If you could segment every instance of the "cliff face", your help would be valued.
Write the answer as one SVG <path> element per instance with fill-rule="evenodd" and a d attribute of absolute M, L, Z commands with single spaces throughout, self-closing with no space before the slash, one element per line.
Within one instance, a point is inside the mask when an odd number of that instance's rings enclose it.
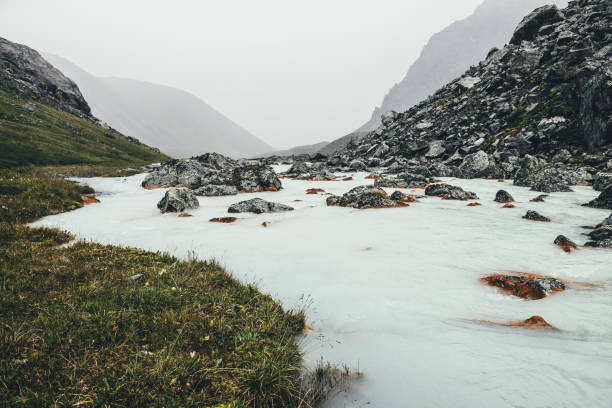
<path fill-rule="evenodd" d="M 431 38 L 418 59 L 409 69 L 405 77 L 388 92 L 383 101 L 381 106 L 375 109 L 370 120 L 358 130 L 369 131 L 376 129 L 381 123 L 381 114 L 390 111 L 403 112 L 425 99 L 445 84 L 460 76 L 470 65 L 478 63 L 492 47 L 501 47 L 508 42 L 516 26 L 524 16 L 537 7 L 548 4 L 567 5 L 567 0 L 514 0 L 510 1 L 498 0 L 485 0 L 471 16 L 452 24 Z"/>
<path fill-rule="evenodd" d="M 26 46 L 14 43 L 0 37 L 0 89 L 60 110 L 87 116 L 91 115 L 90 108 L 76 84 L 65 76 L 48 62 L 36 51 Z"/>
<path fill-rule="evenodd" d="M 612 3 L 608 0 L 580 0 L 571 2 L 566 9 L 560 10 L 553 6 L 545 6 L 537 9 L 523 19 L 504 48 L 492 50 L 485 60 L 472 67 L 460 77 L 440 89 L 431 97 L 403 113 L 390 112 L 384 115 L 381 127 L 366 136 L 355 140 L 329 160 L 331 165 L 345 163 L 356 158 L 384 162 L 411 160 L 423 164 L 440 163 L 452 168 L 470 167 L 468 162 L 476 152 L 487 170 L 475 175 L 454 171 L 458 176 L 514 176 L 519 158 L 527 154 L 536 155 L 547 161 L 584 160 L 584 154 L 606 151 L 612 140 Z M 595 166 L 605 161 L 605 154 L 590 160 Z"/>

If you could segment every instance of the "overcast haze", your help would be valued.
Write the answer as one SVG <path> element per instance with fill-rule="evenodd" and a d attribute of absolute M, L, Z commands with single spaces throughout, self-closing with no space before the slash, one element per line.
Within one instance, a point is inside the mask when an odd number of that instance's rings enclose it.
<path fill-rule="evenodd" d="M 262 0 L 204 1 L 188 0 L 170 1 L 148 0 L 0 0 L 0 37 L 65 57 L 94 75 L 133 78 L 172 86 L 191 92 L 272 146 L 282 148 L 334 139 L 356 129 L 369 119 L 372 111 L 392 85 L 401 80 L 431 35 L 456 20 L 470 15 L 482 0 L 376 0 L 326 1 Z"/>

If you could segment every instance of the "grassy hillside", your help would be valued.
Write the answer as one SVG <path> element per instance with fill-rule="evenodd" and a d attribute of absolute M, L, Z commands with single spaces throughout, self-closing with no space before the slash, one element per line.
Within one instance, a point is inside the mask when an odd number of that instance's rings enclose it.
<path fill-rule="evenodd" d="M 160 161 L 169 160 L 168 156 L 158 153 L 147 146 L 134 143 L 119 133 L 73 115 L 47 106 L 22 99 L 6 92 L 0 91 L 0 168 L 30 165 L 55 165 L 84 164 L 108 166 L 138 166 Z"/>

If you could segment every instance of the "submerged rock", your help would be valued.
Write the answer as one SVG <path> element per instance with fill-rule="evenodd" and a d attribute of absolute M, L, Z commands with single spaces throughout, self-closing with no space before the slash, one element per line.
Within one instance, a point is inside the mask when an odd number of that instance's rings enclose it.
<path fill-rule="evenodd" d="M 534 275 L 522 275 L 518 276 L 497 274 L 480 279 L 487 285 L 497 287 L 510 294 L 524 299 L 531 300 L 541 299 L 555 292 L 566 290 L 566 286 L 563 282 L 551 277 L 541 277 Z"/>
<path fill-rule="evenodd" d="M 514 202 L 514 198 L 507 192 L 504 190 L 500 190 L 496 193 L 494 201 L 500 203 L 505 203 Z"/>
<path fill-rule="evenodd" d="M 553 242 L 554 244 L 568 253 L 576 249 L 577 249 L 577 244 L 576 244 L 564 235 L 559 235 Z"/>
<path fill-rule="evenodd" d="M 231 205 L 228 209 L 228 213 L 236 213 L 249 212 L 257 214 L 265 213 L 270 212 L 278 212 L 293 211 L 294 208 L 283 204 L 271 202 L 266 201 L 260 198 L 254 198 L 249 200 L 244 201 Z"/>
<path fill-rule="evenodd" d="M 550 196 L 547 195 L 545 194 L 541 195 L 539 195 L 536 197 L 530 200 L 532 202 L 542 202 L 546 201 L 544 199 Z"/>
<path fill-rule="evenodd" d="M 589 237 L 592 241 L 585 243 L 585 246 L 589 247 L 604 248 L 608 248 L 612 247 L 612 225 L 602 225 L 597 228 L 588 234 Z"/>
<path fill-rule="evenodd" d="M 209 220 L 209 222 L 220 223 L 232 223 L 236 221 L 238 219 L 235 217 L 222 217 L 220 218 L 213 218 Z"/>
<path fill-rule="evenodd" d="M 544 222 L 549 222 L 552 220 L 538 213 L 537 211 L 529 210 L 523 218 L 528 220 Z"/>
<path fill-rule="evenodd" d="M 583 205 L 590 207 L 595 208 L 612 209 L 612 184 L 605 189 L 601 193 L 597 198 L 588 203 Z"/>
<path fill-rule="evenodd" d="M 161 211 L 162 213 L 169 212 L 181 212 L 187 209 L 194 209 L 199 207 L 199 203 L 193 191 L 185 188 L 170 188 L 165 194 L 163 198 L 158 202 L 157 206 Z"/>
<path fill-rule="evenodd" d="M 521 322 L 512 323 L 508 326 L 515 327 L 519 327 L 536 330 L 559 330 L 547 322 L 540 316 L 533 316 Z"/>
<path fill-rule="evenodd" d="M 438 196 L 444 199 L 453 200 L 461 200 L 478 199 L 478 196 L 473 192 L 468 191 L 464 191 L 461 187 L 449 185 L 441 184 L 430 184 L 425 190 L 425 195 L 430 196 Z"/>

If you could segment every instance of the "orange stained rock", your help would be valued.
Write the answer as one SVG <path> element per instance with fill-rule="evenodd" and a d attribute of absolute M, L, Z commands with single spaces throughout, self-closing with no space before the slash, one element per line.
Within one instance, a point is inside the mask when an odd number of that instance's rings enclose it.
<path fill-rule="evenodd" d="M 537 278 L 550 278 L 552 277 L 534 274 L 518 273 L 515 275 L 509 275 L 497 274 L 484 277 L 480 279 L 485 285 L 496 287 L 500 290 L 508 294 L 513 295 L 528 300 L 537 300 L 546 297 L 546 292 L 545 294 L 535 280 Z M 563 291 L 563 289 L 557 288 L 553 288 L 551 293 L 557 293 Z"/>
<path fill-rule="evenodd" d="M 220 218 L 213 218 L 209 220 L 209 222 L 224 223 L 232 223 L 236 221 L 238 219 L 235 217 L 222 217 Z"/>
<path fill-rule="evenodd" d="M 350 181 L 354 179 L 351 177 L 346 177 L 341 180 L 346 181 Z"/>
<path fill-rule="evenodd" d="M 318 188 L 309 188 L 311 189 L 307 189 L 306 192 L 307 194 L 311 194 L 324 193 L 325 191 L 325 190 Z"/>
<path fill-rule="evenodd" d="M 481 206 L 482 204 L 478 202 L 473 202 L 475 203 L 470 203 L 466 205 L 469 207 Z"/>
<path fill-rule="evenodd" d="M 192 215 L 188 213 L 181 213 L 177 216 L 180 218 L 192 217 Z"/>
<path fill-rule="evenodd" d="M 82 196 L 82 204 L 86 205 L 98 203 L 101 202 L 97 199 L 92 197 L 85 196 Z"/>
<path fill-rule="evenodd" d="M 515 208 L 515 205 L 511 204 L 506 204 L 502 207 L 500 208 Z"/>

